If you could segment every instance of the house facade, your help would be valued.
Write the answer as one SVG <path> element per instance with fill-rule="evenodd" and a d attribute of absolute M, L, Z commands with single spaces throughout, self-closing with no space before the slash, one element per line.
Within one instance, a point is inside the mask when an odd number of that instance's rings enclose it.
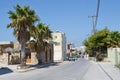
<path fill-rule="evenodd" d="M 10 55 L 10 53 L 4 54 L 4 50 L 7 48 L 13 48 L 14 47 L 13 42 L 9 41 L 3 41 L 5 42 L 0 42 L 0 63 L 3 64 L 9 64 L 10 62 L 9 61 L 11 53 Z"/>
<path fill-rule="evenodd" d="M 57 61 L 62 61 L 66 60 L 66 38 L 65 33 L 58 31 L 54 32 L 52 34 L 54 45 L 54 59 L 55 63 Z"/>
<path fill-rule="evenodd" d="M 11 42 L 0 42 L 0 63 L 5 64 L 19 64 L 20 63 L 21 55 L 20 50 L 20 46 L 19 42 L 13 42 L 9 41 Z M 40 55 L 42 57 L 38 57 L 41 58 L 42 62 L 44 63 L 53 62 L 53 53 L 54 55 L 53 48 L 53 44 L 52 43 L 48 43 L 47 47 L 45 47 L 45 51 L 44 54 Z M 36 55 L 38 54 L 34 51 L 35 52 L 31 51 L 27 46 L 25 50 L 26 50 L 26 63 L 31 64 L 38 64 L 38 58 Z"/>

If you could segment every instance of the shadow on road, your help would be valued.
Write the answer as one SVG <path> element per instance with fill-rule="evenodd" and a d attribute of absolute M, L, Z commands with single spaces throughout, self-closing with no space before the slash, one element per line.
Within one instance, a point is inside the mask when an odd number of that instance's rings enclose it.
<path fill-rule="evenodd" d="M 40 68 L 47 68 L 51 66 L 58 66 L 60 64 L 58 62 L 54 62 L 54 63 L 43 64 L 39 65 L 30 65 L 30 67 L 34 67 L 39 69 Z"/>
<path fill-rule="evenodd" d="M 1 69 L 0 67 L 0 75 L 11 73 L 14 72 L 12 70 L 6 67 L 2 67 Z"/>

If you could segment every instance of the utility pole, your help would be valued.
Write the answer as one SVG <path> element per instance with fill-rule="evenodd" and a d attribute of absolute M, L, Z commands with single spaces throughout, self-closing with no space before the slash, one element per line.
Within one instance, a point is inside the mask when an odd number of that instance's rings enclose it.
<path fill-rule="evenodd" d="M 96 13 L 96 17 L 95 24 L 95 28 L 97 26 L 98 18 L 99 10 L 100 4 L 100 0 L 98 0 L 97 8 Z"/>
<path fill-rule="evenodd" d="M 92 21 L 93 33 L 97 32 L 96 31 L 95 24 L 94 21 L 95 23 L 94 19 L 95 18 L 97 17 L 95 16 L 88 16 L 88 18 L 92 18 Z"/>
<path fill-rule="evenodd" d="M 88 18 L 92 18 L 92 25 L 93 29 L 93 33 L 94 35 L 96 31 L 95 27 L 95 23 L 94 18 L 96 18 L 96 16 L 88 16 Z M 94 61 L 96 61 L 96 57 L 95 59 L 96 55 L 96 50 L 94 49 L 96 49 L 94 45 L 93 49 Z"/>

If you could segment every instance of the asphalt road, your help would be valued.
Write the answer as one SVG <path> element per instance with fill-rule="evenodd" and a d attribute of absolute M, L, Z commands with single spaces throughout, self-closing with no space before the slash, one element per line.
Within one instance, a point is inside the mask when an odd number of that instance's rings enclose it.
<path fill-rule="evenodd" d="M 21 73 L 15 72 L 3 75 L 0 75 L 0 80 L 111 80 L 100 67 L 99 65 L 90 61 L 88 61 L 84 59 L 80 59 L 76 61 L 65 61 L 65 62 L 50 66 L 42 68 L 39 68 L 35 70 L 30 71 Z"/>

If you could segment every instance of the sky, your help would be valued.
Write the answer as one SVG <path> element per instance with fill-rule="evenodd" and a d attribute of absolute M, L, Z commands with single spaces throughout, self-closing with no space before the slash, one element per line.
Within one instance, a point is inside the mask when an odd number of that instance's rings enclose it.
<path fill-rule="evenodd" d="M 71 42 L 72 43 L 76 46 L 80 46 L 83 45 L 82 43 L 86 38 L 92 34 L 92 19 L 87 17 L 90 16 L 94 16 L 96 13 L 97 5 L 97 1 L 99 0 L 4 0 L 0 1 L 0 41 L 16 41 L 16 39 L 13 34 L 13 29 L 8 28 L 7 30 L 6 25 L 10 23 L 11 21 L 9 18 L 8 11 L 10 10 L 14 11 L 14 7 L 18 4 L 21 6 L 30 6 L 30 9 L 33 9 L 39 17 L 40 18 L 40 22 L 41 22 L 51 26 L 48 27 L 54 32 L 55 31 L 60 31 L 65 33 L 67 40 L 67 42 Z M 97 30 L 101 30 L 107 27 L 109 29 L 112 31 L 119 31 L 120 29 L 120 0 L 101 0 L 100 3 L 99 13 L 98 18 L 98 23 L 96 27 Z"/>

